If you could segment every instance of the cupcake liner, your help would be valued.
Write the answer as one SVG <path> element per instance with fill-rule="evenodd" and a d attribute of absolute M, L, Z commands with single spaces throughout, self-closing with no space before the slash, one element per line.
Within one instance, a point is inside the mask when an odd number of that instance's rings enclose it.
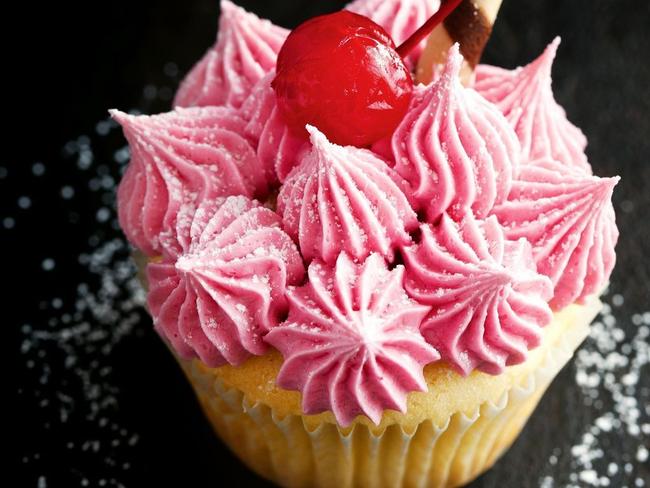
<path fill-rule="evenodd" d="M 242 461 L 261 476 L 286 487 L 430 487 L 449 487 L 464 485 L 489 468 L 512 443 L 521 430 L 551 381 L 569 359 L 587 334 L 589 321 L 572 327 L 558 339 L 557 343 L 547 347 L 541 366 L 528 373 L 523 380 L 503 393 L 497 401 L 479 404 L 473 412 L 452 413 L 442 426 L 426 419 L 409 432 L 396 422 L 378 432 L 361 422 L 345 429 L 336 424 L 324 421 L 316 426 L 301 415 L 277 415 L 267 404 L 250 402 L 240 390 L 225 385 L 223 381 L 194 361 L 179 360 L 194 387 L 202 407 L 217 433 Z"/>

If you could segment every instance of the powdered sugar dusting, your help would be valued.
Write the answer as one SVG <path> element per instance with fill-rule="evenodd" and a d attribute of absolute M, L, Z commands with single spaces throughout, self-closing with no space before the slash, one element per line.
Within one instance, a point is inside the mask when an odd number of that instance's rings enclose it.
<path fill-rule="evenodd" d="M 95 124 L 95 134 L 76 137 L 63 146 L 63 161 L 37 161 L 30 166 L 31 178 L 56 180 L 61 174 L 54 163 L 73 168 L 52 192 L 53 198 L 46 205 L 57 205 L 56 198 L 61 198 L 64 220 L 73 225 L 87 222 L 92 232 L 87 238 L 86 251 L 78 256 L 78 268 L 68 269 L 66 265 L 71 249 L 80 244 L 72 238 L 66 255 L 57 254 L 46 244 L 44 254 L 32 256 L 36 264 L 34 279 L 39 280 L 70 273 L 77 277 L 76 289 L 58 289 L 55 296 L 44 297 L 37 310 L 24 310 L 24 322 L 20 328 L 20 351 L 23 371 L 18 374 L 24 383 L 17 389 L 28 422 L 38 422 L 29 429 L 39 437 L 26 439 L 17 455 L 33 481 L 32 486 L 94 486 L 123 487 L 132 475 L 133 461 L 142 435 L 120 409 L 123 399 L 119 367 L 121 355 L 151 327 L 143 307 L 145 295 L 135 275 L 135 267 L 130 256 L 131 250 L 119 229 L 114 206 L 116 185 L 129 158 L 129 151 L 117 129 L 118 125 L 108 117 Z M 20 232 L 29 227 L 27 212 L 43 212 L 44 196 L 37 194 L 25 194 L 15 203 L 20 212 L 3 216 L 2 225 L 7 232 Z M 169 86 L 161 86 L 157 92 L 158 100 L 144 98 L 143 106 L 166 101 Z M 77 480 L 75 485 L 59 484 L 54 473 L 64 472 L 68 481 Z M 172 84 L 176 75 L 171 74 L 174 65 L 170 63 L 164 71 Z M 0 180 L 13 176 L 0 167 Z M 29 411 L 37 411 L 37 417 L 29 418 Z M 32 183 L 28 178 L 26 188 L 31 188 Z"/>
<path fill-rule="evenodd" d="M 46 324 L 24 324 L 21 329 L 23 337 L 21 348 L 26 367 L 36 376 L 39 387 L 21 390 L 21 394 L 30 397 L 46 412 L 42 416 L 50 420 L 44 425 L 45 431 L 63 431 L 71 421 L 85 426 L 85 439 L 71 433 L 69 438 L 60 438 L 61 448 L 79 457 L 93 453 L 100 456 L 107 471 L 116 474 L 129 468 L 129 451 L 138 441 L 139 435 L 130 428 L 123 425 L 118 417 L 119 387 L 114 378 L 112 365 L 116 351 L 125 338 L 132 336 L 142 321 L 142 306 L 144 302 L 144 293 L 134 275 L 134 267 L 128 255 L 128 247 L 122 239 L 113 239 L 100 246 L 94 252 L 80 257 L 97 284 L 78 283 L 76 302 L 71 306 L 57 297 L 44 306 L 53 316 Z M 123 486 L 114 478 L 105 478 L 103 485 L 108 486 Z M 34 454 L 23 457 L 23 463 L 36 462 L 40 458 Z M 38 486 L 46 486 L 46 477 L 40 476 Z M 47 394 L 52 388 L 55 384 L 55 395 Z"/>
<path fill-rule="evenodd" d="M 624 302 L 622 295 L 614 293 L 604 306 L 599 317 L 592 325 L 590 335 L 581 349 L 577 352 L 574 363 L 576 383 L 582 393 L 585 419 L 592 418 L 590 422 L 581 433 L 576 433 L 573 444 L 567 452 L 554 452 L 549 458 L 547 472 L 540 478 L 540 486 L 576 488 L 586 486 L 604 487 L 645 486 L 650 475 L 648 460 L 650 444 L 650 389 L 643 379 L 647 373 L 650 360 L 650 312 L 638 312 L 626 317 L 620 308 Z M 610 461 L 610 450 L 622 448 L 626 446 L 619 464 Z M 559 457 L 563 458 L 570 469 L 560 477 L 556 466 Z"/>

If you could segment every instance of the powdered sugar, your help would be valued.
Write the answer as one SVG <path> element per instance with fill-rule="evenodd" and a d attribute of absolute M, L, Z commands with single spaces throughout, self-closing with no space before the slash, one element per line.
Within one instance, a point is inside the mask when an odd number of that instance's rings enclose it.
<path fill-rule="evenodd" d="M 581 433 L 576 432 L 572 446 L 564 458 L 570 469 L 564 476 L 551 476 L 550 473 L 557 473 L 557 454 L 553 453 L 549 458 L 548 473 L 540 478 L 540 486 L 548 487 L 561 486 L 569 488 L 587 486 L 644 486 L 649 473 L 647 464 L 650 442 L 650 389 L 641 382 L 642 375 L 647 373 L 647 366 L 650 361 L 650 346 L 647 341 L 650 334 L 650 312 L 638 313 L 627 317 L 622 314 L 623 297 L 615 293 L 610 300 L 614 307 L 606 303 L 598 319 L 592 324 L 590 336 L 578 352 L 574 363 L 576 383 L 583 396 L 584 410 L 581 416 L 592 419 Z M 610 461 L 609 450 L 622 448 L 627 446 L 622 456 L 624 464 L 620 465 Z M 625 330 L 634 330 L 633 335 L 626 335 Z"/>
<path fill-rule="evenodd" d="M 78 284 L 74 303 L 64 302 L 63 298 L 55 297 L 40 306 L 49 319 L 25 323 L 21 328 L 22 339 L 21 350 L 29 384 L 19 390 L 25 402 L 37 404 L 41 410 L 41 418 L 46 420 L 42 427 L 44 432 L 68 432 L 68 425 L 73 426 L 71 432 L 52 442 L 62 451 L 83 460 L 85 453 L 94 453 L 102 466 L 93 468 L 93 473 L 104 472 L 112 475 L 91 481 L 94 486 L 102 480 L 103 486 L 122 486 L 118 480 L 120 471 L 128 469 L 129 449 L 136 445 L 138 437 L 131 426 L 124 425 L 118 414 L 120 391 L 113 369 L 115 354 L 126 337 L 132 338 L 138 324 L 142 324 L 144 293 L 134 276 L 135 270 L 129 256 L 130 251 L 124 239 L 118 237 L 109 240 L 88 253 L 79 256 L 79 261 L 87 270 L 84 281 Z M 111 210 L 102 206 L 98 211 L 98 221 L 107 233 L 111 231 Z M 56 259 L 48 256 L 41 263 L 42 273 L 56 272 Z M 42 461 L 39 451 L 23 455 L 23 463 L 38 465 Z M 37 486 L 48 486 L 46 476 L 39 476 Z M 94 157 L 90 154 L 83 157 L 83 161 L 92 161 Z M 98 235 L 92 235 L 90 243 L 101 240 Z M 90 483 L 88 478 L 80 474 L 80 482 Z M 83 437 L 78 429 L 83 424 Z"/>
<path fill-rule="evenodd" d="M 76 486 L 101 486 L 124 487 L 142 436 L 119 408 L 123 399 L 119 358 L 129 344 L 134 345 L 151 326 L 143 309 L 144 293 L 135 277 L 135 267 L 130 258 L 131 250 L 119 229 L 114 208 L 116 183 L 130 154 L 111 119 L 106 118 L 95 125 L 95 136 L 80 135 L 63 146 L 63 161 L 37 161 L 28 167 L 33 180 L 26 179 L 24 188 L 31 188 L 35 179 L 66 177 L 46 195 L 25 193 L 16 200 L 14 214 L 1 216 L 0 224 L 7 232 L 18 233 L 28 228 L 31 215 L 45 214 L 56 220 L 55 205 L 62 205 L 63 223 L 89 222 L 93 232 L 87 237 L 86 252 L 78 256 L 78 268 L 70 265 L 70 250 L 85 246 L 77 233 L 70 237 L 70 246 L 63 255 L 45 241 L 39 244 L 44 254 L 30 254 L 29 259 L 35 263 L 33 280 L 40 281 L 62 279 L 60 289 L 48 288 L 57 294 L 42 299 L 39 308 L 22 310 L 24 323 L 20 326 L 21 383 L 18 393 L 26 415 L 19 420 L 31 423 L 29 430 L 35 437 L 25 438 L 17 455 L 30 474 L 34 486 Z M 56 483 L 55 471 L 64 472 L 69 481 L 62 485 Z M 0 167 L 0 180 L 13 176 L 4 167 Z M 78 282 L 69 281 L 71 273 Z"/>

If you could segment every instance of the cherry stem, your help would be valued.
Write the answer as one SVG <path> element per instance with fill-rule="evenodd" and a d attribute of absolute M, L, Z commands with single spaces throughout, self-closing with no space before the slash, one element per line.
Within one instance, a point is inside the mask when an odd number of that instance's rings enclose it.
<path fill-rule="evenodd" d="M 442 4 L 438 11 L 424 24 L 397 48 L 397 52 L 403 59 L 423 40 L 449 15 L 458 7 L 462 0 L 445 0 Z"/>

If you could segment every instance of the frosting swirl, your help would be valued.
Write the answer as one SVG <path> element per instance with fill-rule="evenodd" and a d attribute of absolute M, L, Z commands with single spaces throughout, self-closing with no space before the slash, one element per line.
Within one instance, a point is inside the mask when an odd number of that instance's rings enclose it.
<path fill-rule="evenodd" d="M 475 89 L 488 100 L 496 104 L 514 128 L 522 147 L 522 161 L 527 162 L 542 158 L 551 158 L 580 168 L 586 173 L 591 174 L 591 169 L 584 151 L 587 144 L 586 138 L 580 129 L 575 126 L 567 119 L 565 110 L 556 102 L 553 95 L 551 73 L 552 67 L 560 41 L 559 36 L 546 49 L 541 56 L 525 67 L 509 70 L 483 65 L 479 65 L 476 71 Z"/>
<path fill-rule="evenodd" d="M 309 146 L 305 139 L 293 134 L 284 122 L 277 107 L 275 93 L 271 85 L 276 73 L 272 72 L 261 80 L 257 84 L 243 106 L 240 113 L 247 122 L 246 133 L 257 149 L 258 158 L 273 181 L 284 181 L 299 159 L 303 157 Z"/>
<path fill-rule="evenodd" d="M 405 41 L 434 14 L 438 11 L 441 3 L 437 0 L 355 0 L 346 6 L 345 9 L 369 18 L 384 28 L 392 38 L 397 47 Z M 405 60 L 409 68 L 414 68 L 426 44 L 424 39 Z"/>
<path fill-rule="evenodd" d="M 301 163 L 290 175 L 283 185 L 278 198 L 278 212 L 282 215 L 284 228 L 299 244 L 304 258 L 308 261 L 318 258 L 332 264 L 343 250 L 356 259 L 363 259 L 373 252 L 378 252 L 392 261 L 394 248 L 410 242 L 409 231 L 417 227 L 417 218 L 404 193 L 406 183 L 380 159 L 370 151 L 349 146 L 343 147 L 329 142 L 325 136 L 314 127 L 308 126 L 313 147 Z"/>
<path fill-rule="evenodd" d="M 393 136 L 391 143 L 396 171 L 410 183 L 415 201 L 424 212 L 428 221 L 435 221 L 445 210 L 457 218 L 471 209 L 478 218 L 486 216 L 493 206 L 506 199 L 519 158 L 519 145 L 515 133 L 498 109 L 475 92 L 462 86 L 458 77 L 463 59 L 456 44 L 450 49 L 448 60 L 440 78 L 426 90 L 417 92 L 412 106 Z"/>
<path fill-rule="evenodd" d="M 182 82 L 174 100 L 175 106 L 230 105 L 236 107 L 241 106 L 255 84 L 275 67 L 277 55 L 289 32 L 285 29 L 274 25 L 269 20 L 263 20 L 239 7 L 228 0 L 222 0 L 217 40 L 215 44 L 192 69 Z"/>
<path fill-rule="evenodd" d="M 265 196 L 269 187 L 263 173 L 257 171 L 259 163 L 254 150 L 242 135 L 246 123 L 231 109 L 223 107 L 207 107 L 202 108 L 178 109 L 168 113 L 151 116 L 134 116 L 115 110 L 110 111 L 113 118 L 121 124 L 131 151 L 131 161 L 118 189 L 118 212 L 121 225 L 130 241 L 147 255 L 157 255 L 160 251 L 159 236 L 163 228 L 172 226 L 181 205 L 227 195 Z"/>
<path fill-rule="evenodd" d="M 458 79 L 463 59 L 456 43 L 432 85 L 415 87 L 407 114 L 393 134 L 368 149 L 333 144 L 316 127 L 306 127 L 311 139 L 292 133 L 282 119 L 272 85 L 277 56 L 289 32 L 223 0 L 217 40 L 181 83 L 174 102 L 180 109 L 156 116 L 136 116 L 113 110 L 111 114 L 122 126 L 133 156 L 118 190 L 119 221 L 130 241 L 149 256 L 147 302 L 157 331 L 182 358 L 199 358 L 206 366 L 237 365 L 275 346 L 285 358 L 276 380 L 281 388 L 300 391 L 305 415 L 331 411 L 340 426 L 347 427 L 360 415 L 379 425 L 386 409 L 406 412 L 408 393 L 427 390 L 423 367 L 442 358 L 465 376 L 476 369 L 495 375 L 524 360 L 538 344 L 553 312 L 600 291 L 613 269 L 618 235 L 611 197 L 618 178 L 595 178 L 585 155 L 586 139 L 553 98 L 551 72 L 559 38 L 533 63 L 511 71 L 484 65 L 477 67 L 475 87 L 465 88 Z M 346 9 L 373 18 L 400 44 L 439 9 L 440 0 L 354 0 Z M 276 213 L 252 198 L 265 198 L 280 185 Z M 425 42 L 405 60 L 413 68 Z"/>
<path fill-rule="evenodd" d="M 554 295 L 550 305 L 557 310 L 576 301 L 581 302 L 589 295 L 600 292 L 606 283 L 615 263 L 615 246 L 618 236 L 611 196 L 619 178 L 601 178 L 584 174 L 581 169 L 567 166 L 557 161 L 542 159 L 523 166 L 518 181 L 514 182 L 509 199 L 494 209 L 494 213 L 505 228 L 507 236 L 512 239 L 525 238 L 533 245 L 533 251 L 539 272 L 549 277 L 554 284 Z"/>
<path fill-rule="evenodd" d="M 506 366 L 520 363 L 526 360 L 527 351 L 539 345 L 541 337 L 541 329 L 551 321 L 552 315 L 547 302 L 553 292 L 549 279 L 537 273 L 529 244 L 524 239 L 514 242 L 505 239 L 503 230 L 493 216 L 482 222 L 469 215 L 458 225 L 445 214 L 437 226 L 423 225 L 420 243 L 403 249 L 406 272 L 405 287 L 409 295 L 420 303 L 432 306 L 432 310 L 422 323 L 420 329 L 427 342 L 440 351 L 442 357 L 465 375 L 477 368 L 491 374 L 500 374 Z"/>
<path fill-rule="evenodd" d="M 147 300 L 157 331 L 170 342 L 178 354 L 186 358 L 199 357 L 207 366 L 218 366 L 227 363 L 238 365 L 251 355 L 262 355 L 267 349 L 261 337 L 279 322 L 280 315 L 286 310 L 285 288 L 287 284 L 299 284 L 304 274 L 303 263 L 293 242 L 280 228 L 280 219 L 274 212 L 242 196 L 203 201 L 195 211 L 190 205 L 181 209 L 176 227 L 163 238 L 164 253 L 161 262 L 151 262 L 146 269 L 150 289 Z"/>
<path fill-rule="evenodd" d="M 332 410 L 339 424 L 347 427 L 357 415 L 365 415 L 378 425 L 386 408 L 405 412 L 407 394 L 411 391 L 426 391 L 427 386 L 423 376 L 423 366 L 438 359 L 438 352 L 426 343 L 418 331 L 418 325 L 430 308 L 410 301 L 403 288 L 403 266 L 398 266 L 390 272 L 379 254 L 372 254 L 361 265 L 354 262 L 343 252 L 333 268 L 315 260 L 308 268 L 309 281 L 306 285 L 288 290 L 289 314 L 287 321 L 269 332 L 265 340 L 279 350 L 285 359 L 276 381 L 282 388 L 302 391 L 302 408 L 307 415 Z"/>

